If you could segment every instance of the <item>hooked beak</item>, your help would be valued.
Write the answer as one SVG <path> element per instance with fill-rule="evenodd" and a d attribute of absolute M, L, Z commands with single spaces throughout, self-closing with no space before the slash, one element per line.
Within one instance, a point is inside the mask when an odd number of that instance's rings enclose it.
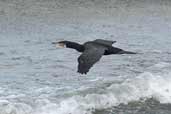
<path fill-rule="evenodd" d="M 56 45 L 56 47 L 60 47 L 64 48 L 66 46 L 64 45 L 66 44 L 57 42 L 53 42 L 51 43 Z"/>

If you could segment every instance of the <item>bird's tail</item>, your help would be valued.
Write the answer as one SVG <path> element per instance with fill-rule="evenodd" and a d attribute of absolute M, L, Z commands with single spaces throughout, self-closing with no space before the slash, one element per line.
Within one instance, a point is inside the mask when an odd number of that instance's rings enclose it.
<path fill-rule="evenodd" d="M 121 51 L 117 54 L 138 54 L 136 52 L 126 51 L 122 50 L 124 51 Z"/>

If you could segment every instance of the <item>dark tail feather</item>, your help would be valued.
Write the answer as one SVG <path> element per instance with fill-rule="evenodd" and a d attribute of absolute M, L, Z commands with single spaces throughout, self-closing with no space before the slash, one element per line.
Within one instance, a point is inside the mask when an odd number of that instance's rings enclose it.
<path fill-rule="evenodd" d="M 124 51 L 121 51 L 117 54 L 138 54 L 135 52 L 126 51 L 122 50 Z"/>

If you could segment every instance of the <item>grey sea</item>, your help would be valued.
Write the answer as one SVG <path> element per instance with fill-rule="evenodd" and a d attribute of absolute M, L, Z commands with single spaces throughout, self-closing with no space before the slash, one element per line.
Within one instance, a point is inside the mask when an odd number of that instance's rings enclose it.
<path fill-rule="evenodd" d="M 171 114 L 171 0 L 0 0 L 0 114 Z M 138 52 L 136 55 L 115 55 L 103 56 L 99 62 L 93 66 L 87 75 L 82 75 L 77 72 L 77 59 L 80 53 L 74 50 L 63 48 L 58 48 L 51 44 L 51 42 L 63 40 L 67 40 L 82 43 L 97 39 L 104 39 L 118 41 L 112 45 L 129 51 Z"/>

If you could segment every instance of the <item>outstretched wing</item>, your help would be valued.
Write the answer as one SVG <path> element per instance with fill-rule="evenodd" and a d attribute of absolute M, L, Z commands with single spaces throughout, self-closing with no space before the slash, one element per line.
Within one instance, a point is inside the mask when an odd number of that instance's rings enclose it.
<path fill-rule="evenodd" d="M 116 43 L 116 41 L 105 40 L 101 39 L 95 39 L 97 40 L 92 41 L 97 43 L 100 44 L 105 45 L 112 46 L 113 43 Z"/>
<path fill-rule="evenodd" d="M 104 53 L 106 49 L 106 47 L 98 45 L 93 45 L 95 44 L 91 45 L 92 44 L 88 45 L 87 44 L 85 51 L 82 53 L 78 59 L 78 72 L 82 74 L 86 74 L 89 70 L 96 62 L 100 60 L 100 59 Z"/>

